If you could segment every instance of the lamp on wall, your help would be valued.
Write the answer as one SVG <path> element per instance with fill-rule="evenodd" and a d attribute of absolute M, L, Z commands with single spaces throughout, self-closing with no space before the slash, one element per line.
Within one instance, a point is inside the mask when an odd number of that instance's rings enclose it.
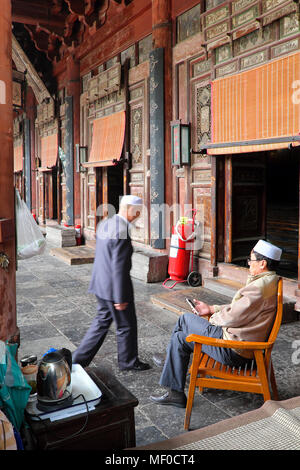
<path fill-rule="evenodd" d="M 80 146 L 80 144 L 76 144 L 76 172 L 86 172 L 86 168 L 83 167 L 83 164 L 87 162 L 87 153 L 88 147 L 86 146 Z"/>
<path fill-rule="evenodd" d="M 172 144 L 171 148 L 172 152 L 172 165 L 177 166 L 186 165 L 190 165 L 190 124 L 185 124 L 181 123 L 181 120 L 171 121 L 171 132 Z"/>
<path fill-rule="evenodd" d="M 25 72 L 21 72 L 17 70 L 13 69 L 13 108 L 16 110 L 24 109 L 25 105 L 26 81 L 26 70 Z"/>

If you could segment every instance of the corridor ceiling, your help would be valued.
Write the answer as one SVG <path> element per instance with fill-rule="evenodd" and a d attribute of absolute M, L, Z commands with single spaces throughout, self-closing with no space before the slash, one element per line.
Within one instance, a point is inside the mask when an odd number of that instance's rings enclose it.
<path fill-rule="evenodd" d="M 106 22 L 108 10 L 111 2 L 126 6 L 130 4 L 133 0 L 12 0 L 12 11 L 13 33 L 41 77 L 48 89 L 53 92 L 54 85 L 51 72 L 53 61 L 58 61 L 63 58 L 68 51 L 71 52 L 83 41 L 86 36 L 100 28 Z"/>

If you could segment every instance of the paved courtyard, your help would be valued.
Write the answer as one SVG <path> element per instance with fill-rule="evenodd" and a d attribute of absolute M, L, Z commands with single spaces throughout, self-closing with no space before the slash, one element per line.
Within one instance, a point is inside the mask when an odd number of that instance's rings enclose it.
<path fill-rule="evenodd" d="M 86 331 L 96 312 L 95 297 L 87 292 L 92 268 L 91 264 L 71 266 L 49 254 L 49 243 L 45 255 L 18 262 L 17 281 L 17 310 L 21 339 L 19 358 L 28 353 L 36 353 L 39 359 L 50 347 L 59 348 L 64 347 L 74 351 Z M 117 350 L 113 325 L 102 347 L 91 365 L 104 367 L 113 372 L 118 380 L 137 397 L 139 404 L 135 409 L 136 437 L 136 445 L 140 446 L 163 440 L 185 432 L 183 428 L 185 410 L 174 407 L 158 406 L 150 401 L 149 394 L 164 391 L 158 384 L 161 369 L 154 365 L 152 361 L 153 352 L 164 352 L 177 318 L 177 314 L 153 305 L 150 296 L 163 290 L 161 283 L 148 284 L 138 280 L 134 280 L 138 326 L 140 359 L 152 364 L 151 370 L 140 372 L 120 372 L 117 363 Z M 219 421 L 260 407 L 263 403 L 262 396 L 232 391 L 204 390 L 203 395 L 196 393 L 191 422 L 191 429 L 201 428 Z M 277 341 L 273 350 L 273 360 L 280 399 L 286 399 L 300 395 L 300 321 L 282 325 Z M 217 293 L 201 288 L 201 299 L 210 303 L 220 303 Z"/>

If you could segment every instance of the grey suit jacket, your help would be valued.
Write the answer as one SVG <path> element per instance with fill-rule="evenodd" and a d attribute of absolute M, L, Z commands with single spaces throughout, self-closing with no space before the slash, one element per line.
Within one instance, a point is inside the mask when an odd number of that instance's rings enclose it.
<path fill-rule="evenodd" d="M 131 259 L 133 251 L 132 245 L 129 233 L 129 225 L 125 220 L 117 215 L 116 215 L 99 224 L 96 235 L 96 249 L 91 281 L 88 291 L 103 299 L 119 303 L 129 302 L 133 301 L 133 288 L 130 275 L 131 265 Z"/>

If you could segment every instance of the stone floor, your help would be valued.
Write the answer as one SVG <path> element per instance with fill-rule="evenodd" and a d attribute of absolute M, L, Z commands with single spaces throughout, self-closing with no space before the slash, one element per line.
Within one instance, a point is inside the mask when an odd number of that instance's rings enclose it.
<path fill-rule="evenodd" d="M 92 268 L 92 264 L 71 266 L 49 254 L 49 244 L 44 255 L 19 262 L 17 274 L 17 302 L 18 324 L 21 335 L 19 358 L 28 353 L 35 353 L 40 358 L 50 347 L 59 348 L 64 347 L 74 350 L 86 331 L 95 313 L 96 306 L 95 299 L 87 290 Z M 141 359 L 151 363 L 151 370 L 135 373 L 130 371 L 120 372 L 117 365 L 117 350 L 113 326 L 92 365 L 100 365 L 113 371 L 119 381 L 131 391 L 139 400 L 139 405 L 135 409 L 136 437 L 136 445 L 140 446 L 167 439 L 184 432 L 183 426 L 185 410 L 172 407 L 158 406 L 150 401 L 149 394 L 164 391 L 159 385 L 160 369 L 153 364 L 152 359 L 153 352 L 165 350 L 172 330 L 177 318 L 177 314 L 152 304 L 150 297 L 163 290 L 161 283 L 149 284 L 134 279 L 139 339 L 139 354 Z M 260 407 L 263 403 L 262 396 L 239 392 L 207 390 L 202 395 L 196 394 L 191 421 L 191 429 L 201 428 L 219 421 Z M 282 325 L 273 353 L 273 359 L 280 398 L 285 399 L 300 395 L 300 321 Z M 222 303 L 220 296 L 204 288 L 201 290 L 201 299 L 210 303 Z"/>

